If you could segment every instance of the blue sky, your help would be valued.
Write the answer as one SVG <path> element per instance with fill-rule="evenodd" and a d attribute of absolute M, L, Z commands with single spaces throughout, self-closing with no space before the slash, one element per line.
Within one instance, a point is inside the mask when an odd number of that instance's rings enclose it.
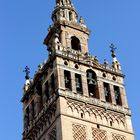
<path fill-rule="evenodd" d="M 23 121 L 22 106 L 20 100 L 22 96 L 22 89 L 24 82 L 24 75 L 23 70 L 26 65 L 29 65 L 31 69 L 31 76 L 32 78 L 36 69 L 37 71 L 37 65 L 47 58 L 47 52 L 45 47 L 43 44 L 43 40 L 47 34 L 47 29 L 52 22 L 50 17 L 55 3 L 55 0 L 8 0 L 0 0 L 0 67 L 0 78 L 1 76 L 0 84 L 0 93 L 1 97 L 0 104 L 0 136 L 1 140 L 20 140 L 22 136 L 22 125 Z M 139 98 L 140 98 L 139 86 L 140 82 L 140 74 L 139 76 L 140 68 L 140 53 L 140 1 L 138 0 L 72 0 L 79 14 L 79 16 L 83 16 L 89 29 L 92 31 L 90 36 L 89 43 L 89 47 L 92 54 L 97 55 L 101 63 L 102 63 L 105 57 L 111 62 L 109 46 L 112 43 L 114 43 L 118 49 L 117 51 L 117 55 L 120 62 L 125 75 L 126 75 L 125 82 L 129 105 L 132 110 L 132 118 L 136 140 L 140 140 L 140 133 L 139 135 L 140 127 L 140 111 L 136 108 L 140 106 Z"/>

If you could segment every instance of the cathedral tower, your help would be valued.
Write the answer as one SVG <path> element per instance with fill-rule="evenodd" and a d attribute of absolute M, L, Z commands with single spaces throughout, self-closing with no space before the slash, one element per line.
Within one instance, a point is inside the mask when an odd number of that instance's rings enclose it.
<path fill-rule="evenodd" d="M 112 64 L 110 66 L 106 60 L 105 60 L 104 64 L 100 64 L 96 56 L 91 56 L 88 49 L 88 40 L 90 32 L 81 16 L 78 21 L 78 15 L 71 1 L 72 0 L 56 0 L 56 5 L 52 15 L 53 24 L 48 28 L 48 34 L 44 40 L 44 43 L 47 47 L 49 54 L 48 60 L 39 65 L 38 70 L 35 74 L 33 80 L 30 79 L 29 74 L 29 67 L 25 68 L 26 76 L 25 75 L 26 81 L 24 87 L 24 93 L 22 98 L 24 117 L 24 123 L 23 140 L 134 140 L 134 137 L 131 122 L 131 112 L 128 106 L 124 84 L 124 78 L 119 61 L 117 59 L 115 52 L 115 47 L 111 44 Z"/>

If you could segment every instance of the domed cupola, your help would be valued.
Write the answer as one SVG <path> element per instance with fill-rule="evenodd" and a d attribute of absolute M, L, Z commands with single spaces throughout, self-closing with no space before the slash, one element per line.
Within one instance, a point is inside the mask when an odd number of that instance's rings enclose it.
<path fill-rule="evenodd" d="M 56 0 L 56 6 L 52 14 L 52 19 L 54 23 L 62 21 L 64 21 L 77 22 L 78 15 L 77 12 L 76 12 L 74 7 L 72 3 L 71 4 L 71 0 Z"/>

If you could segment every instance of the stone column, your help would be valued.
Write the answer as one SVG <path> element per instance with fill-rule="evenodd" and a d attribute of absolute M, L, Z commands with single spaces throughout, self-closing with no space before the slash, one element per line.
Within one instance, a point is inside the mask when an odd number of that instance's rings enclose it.
<path fill-rule="evenodd" d="M 106 102 L 105 97 L 104 91 L 103 82 L 99 80 L 97 81 L 98 85 L 99 96 L 100 100 L 105 102 L 105 100 Z"/>
<path fill-rule="evenodd" d="M 116 103 L 115 95 L 114 90 L 114 86 L 111 84 L 109 84 L 110 88 L 111 99 L 113 104 L 115 105 Z"/>
<path fill-rule="evenodd" d="M 89 97 L 88 91 L 88 87 L 86 73 L 85 75 L 81 75 L 82 77 L 82 82 L 83 94 L 84 96 Z"/>

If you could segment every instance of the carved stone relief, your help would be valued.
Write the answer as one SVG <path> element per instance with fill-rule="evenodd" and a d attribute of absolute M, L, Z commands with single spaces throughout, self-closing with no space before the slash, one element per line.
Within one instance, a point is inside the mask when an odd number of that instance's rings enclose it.
<path fill-rule="evenodd" d="M 73 129 L 73 140 L 87 140 L 86 131 L 86 127 L 82 125 L 76 124 L 74 124 L 72 125 Z"/>
<path fill-rule="evenodd" d="M 95 128 L 92 128 L 92 132 L 93 140 L 107 140 L 106 132 L 107 133 L 106 131 Z"/>
<path fill-rule="evenodd" d="M 112 134 L 112 140 L 126 140 L 125 136 L 120 135 L 116 134 Z"/>
<path fill-rule="evenodd" d="M 93 122 L 99 122 L 100 124 L 107 125 L 113 127 L 119 128 L 121 129 L 125 129 L 126 127 L 125 116 L 124 114 L 116 113 L 109 111 L 104 110 L 106 109 L 95 107 L 95 106 L 82 103 L 71 100 L 68 100 L 67 103 L 68 107 L 67 114 L 70 115 L 77 117 L 80 117 L 81 119 L 81 113 L 83 113 L 83 119 L 89 120 Z"/>

